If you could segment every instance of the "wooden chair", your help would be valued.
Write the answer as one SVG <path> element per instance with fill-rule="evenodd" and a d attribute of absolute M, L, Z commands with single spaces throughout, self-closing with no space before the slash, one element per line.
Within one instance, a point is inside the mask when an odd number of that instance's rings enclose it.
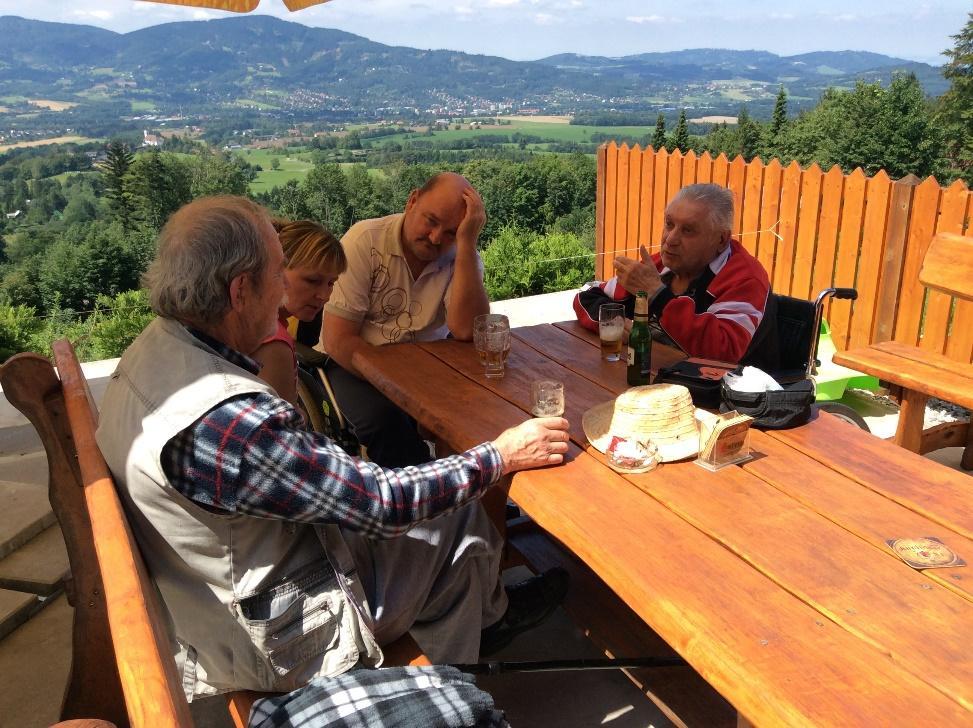
<path fill-rule="evenodd" d="M 973 469 L 973 427 L 968 423 L 952 423 L 923 431 L 923 417 L 927 400 L 931 395 L 973 410 L 973 365 L 950 359 L 939 353 L 897 342 L 890 341 L 836 354 L 834 360 L 838 363 L 871 374 L 889 382 L 900 391 L 901 408 L 894 442 L 914 452 L 925 453 L 947 446 L 966 445 L 961 462 L 963 469 Z M 964 301 L 973 301 L 973 237 L 941 233 L 932 238 L 917 278 L 925 287 Z"/>
<path fill-rule="evenodd" d="M 65 591 L 74 610 L 71 670 L 61 709 L 59 728 L 103 727 L 190 728 L 193 723 L 172 656 L 163 609 L 130 530 L 110 472 L 96 442 L 97 410 L 71 343 L 63 339 L 53 344 L 56 372 L 49 359 L 33 354 L 17 354 L 0 367 L 0 384 L 8 400 L 29 418 L 41 437 L 49 462 L 49 497 L 67 546 L 71 572 Z M 387 664 L 429 665 L 429 661 L 408 634 L 385 649 Z M 252 703 L 264 694 L 240 690 L 227 696 L 230 714 L 237 728 L 246 726 Z"/>

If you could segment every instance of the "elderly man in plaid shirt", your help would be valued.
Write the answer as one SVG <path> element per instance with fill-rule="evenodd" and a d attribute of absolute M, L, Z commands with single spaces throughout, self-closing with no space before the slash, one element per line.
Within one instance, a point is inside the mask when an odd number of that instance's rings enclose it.
<path fill-rule="evenodd" d="M 123 355 L 103 400 L 97 439 L 117 482 L 132 527 L 169 614 L 176 658 L 188 699 L 232 690 L 293 691 L 315 677 L 340 675 L 356 667 L 380 666 L 382 647 L 409 631 L 433 662 L 476 662 L 482 644 L 493 650 L 544 618 L 563 598 L 568 578 L 559 569 L 505 590 L 499 580 L 500 538 L 476 500 L 505 473 L 561 462 L 568 445 L 567 422 L 561 418 L 533 418 L 462 454 L 394 471 L 351 457 L 322 435 L 304 430 L 301 415 L 257 376 L 258 367 L 249 355 L 273 329 L 285 289 L 281 246 L 265 210 L 241 197 L 197 199 L 174 214 L 159 235 L 157 256 L 146 276 L 152 307 L 159 314 Z"/>

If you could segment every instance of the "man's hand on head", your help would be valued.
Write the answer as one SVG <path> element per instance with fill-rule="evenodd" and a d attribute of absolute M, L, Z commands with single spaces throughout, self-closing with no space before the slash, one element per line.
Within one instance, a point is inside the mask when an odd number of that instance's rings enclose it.
<path fill-rule="evenodd" d="M 456 238 L 458 245 L 466 245 L 475 250 L 478 237 L 486 221 L 485 207 L 481 197 L 477 191 L 471 187 L 463 189 L 463 196 L 466 206 L 465 215 L 457 229 Z"/>
<path fill-rule="evenodd" d="M 499 435 L 493 443 L 500 453 L 503 463 L 503 472 L 507 474 L 521 470 L 562 463 L 564 454 L 568 451 L 569 435 L 567 430 L 569 425 L 568 421 L 560 416 L 559 417 L 533 418 L 505 431 Z"/>
<path fill-rule="evenodd" d="M 616 257 L 614 261 L 614 269 L 619 281 L 626 290 L 633 294 L 640 290 L 645 291 L 650 297 L 663 286 L 659 273 L 647 250 L 644 246 L 640 246 L 640 261 L 623 256 Z"/>

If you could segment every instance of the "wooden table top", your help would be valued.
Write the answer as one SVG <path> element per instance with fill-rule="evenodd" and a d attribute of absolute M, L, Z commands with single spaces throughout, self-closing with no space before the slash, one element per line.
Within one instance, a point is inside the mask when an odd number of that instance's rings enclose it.
<path fill-rule="evenodd" d="M 564 465 L 515 474 L 509 494 L 539 525 L 573 551 L 747 719 L 757 725 L 973 725 L 973 577 L 968 566 L 915 571 L 892 554 L 885 539 L 935 535 L 973 564 L 973 493 L 969 477 L 906 451 L 825 414 L 794 430 L 751 433 L 755 460 L 713 473 L 687 462 L 665 464 L 648 473 L 626 476 L 611 470 L 583 436 L 582 412 L 626 389 L 624 364 L 603 362 L 595 335 L 571 322 L 515 329 L 505 377 L 488 381 L 471 344 L 454 341 L 387 346 L 356 354 L 355 364 L 367 379 L 458 452 L 488 439 L 529 416 L 529 383 L 538 377 L 563 380 L 573 445 Z M 654 368 L 673 362 L 679 355 L 658 346 L 653 349 Z"/>

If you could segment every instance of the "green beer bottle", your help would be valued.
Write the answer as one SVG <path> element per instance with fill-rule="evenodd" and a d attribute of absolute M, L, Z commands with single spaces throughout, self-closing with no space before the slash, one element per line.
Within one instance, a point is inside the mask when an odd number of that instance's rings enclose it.
<path fill-rule="evenodd" d="M 634 321 L 629 337 L 627 356 L 627 381 L 630 386 L 646 385 L 650 382 L 651 344 L 652 338 L 648 323 L 648 299 L 645 291 L 638 291 L 636 295 Z"/>

